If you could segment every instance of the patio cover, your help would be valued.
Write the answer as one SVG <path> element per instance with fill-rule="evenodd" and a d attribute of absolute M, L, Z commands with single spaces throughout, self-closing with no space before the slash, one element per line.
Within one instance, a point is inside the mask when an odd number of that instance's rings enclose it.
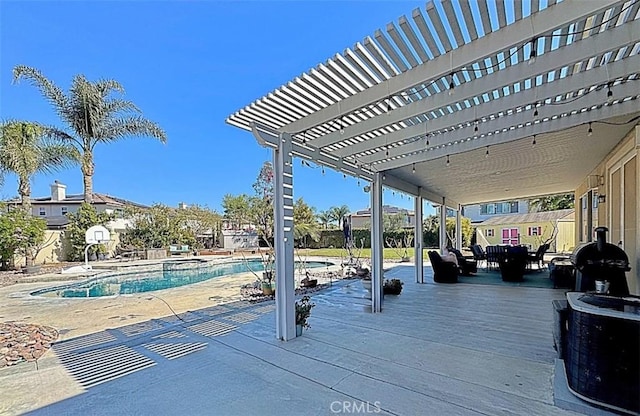
<path fill-rule="evenodd" d="M 287 153 L 372 182 L 404 192 L 458 209 L 461 205 L 574 191 L 579 184 L 636 124 L 640 113 L 640 56 L 640 1 L 598 0 L 462 2 L 447 0 L 432 0 L 351 47 L 229 116 L 226 123 L 254 132 L 259 141 L 277 150 L 282 140 L 291 144 Z"/>

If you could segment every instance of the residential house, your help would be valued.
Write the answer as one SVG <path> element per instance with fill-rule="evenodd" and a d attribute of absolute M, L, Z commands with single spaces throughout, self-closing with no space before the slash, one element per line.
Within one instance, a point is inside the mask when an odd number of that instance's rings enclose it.
<path fill-rule="evenodd" d="M 496 216 L 488 219 L 477 225 L 476 231 L 477 242 L 482 245 L 526 245 L 535 250 L 543 243 L 548 241 L 550 245 L 550 252 L 571 252 L 575 245 L 574 238 L 575 218 L 573 209 L 563 209 L 565 210 Z"/>
<path fill-rule="evenodd" d="M 496 216 L 504 217 L 503 216 L 518 214 L 525 214 L 529 212 L 529 207 L 528 200 L 524 199 L 519 200 L 503 201 L 467 205 L 463 206 L 463 215 L 471 220 L 472 224 L 477 224 Z"/>
<path fill-rule="evenodd" d="M 384 214 L 402 216 L 402 224 L 403 228 L 413 228 L 415 225 L 415 212 L 402 208 L 387 205 L 383 205 L 382 210 Z M 360 210 L 355 213 L 350 215 L 351 219 L 351 225 L 352 229 L 356 229 L 369 228 L 371 221 L 371 212 L 370 207 L 364 210 Z"/>
<path fill-rule="evenodd" d="M 224 229 L 220 233 L 220 240 L 222 243 L 222 248 L 231 250 L 244 249 L 254 249 L 259 247 L 259 238 L 257 232 L 251 229 L 243 230 Z"/>

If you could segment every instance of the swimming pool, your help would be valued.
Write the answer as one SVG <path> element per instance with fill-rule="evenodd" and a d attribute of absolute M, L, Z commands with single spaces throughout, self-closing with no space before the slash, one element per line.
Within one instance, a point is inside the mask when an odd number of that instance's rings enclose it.
<path fill-rule="evenodd" d="M 33 291 L 31 295 L 50 297 L 73 298 L 79 298 L 111 296 L 125 294 L 141 293 L 179 287 L 209 280 L 214 278 L 253 271 L 258 273 L 264 270 L 262 262 L 258 259 L 212 264 L 206 262 L 164 262 L 161 270 L 146 272 L 124 273 L 104 275 L 80 282 L 61 286 Z M 332 262 L 314 261 L 305 262 L 306 268 L 315 268 L 333 266 Z M 301 263 L 296 262 L 296 267 Z"/>

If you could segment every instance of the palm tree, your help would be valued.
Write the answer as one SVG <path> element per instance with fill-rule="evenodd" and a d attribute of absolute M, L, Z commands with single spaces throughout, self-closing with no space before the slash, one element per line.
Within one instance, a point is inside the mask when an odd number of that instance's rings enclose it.
<path fill-rule="evenodd" d="M 30 212 L 30 199 L 31 193 L 30 180 L 36 173 L 48 173 L 76 164 L 79 160 L 79 155 L 76 149 L 69 145 L 46 139 L 47 129 L 37 124 L 23 121 L 7 121 L 0 126 L 0 169 L 4 172 L 11 172 L 17 175 L 19 184 L 18 189 L 22 207 L 26 212 Z"/>
<path fill-rule="evenodd" d="M 347 215 L 350 211 L 347 205 L 343 205 L 339 207 L 331 207 L 330 210 L 331 215 L 333 220 L 335 220 L 337 224 L 338 228 L 340 228 L 342 219 Z"/>
<path fill-rule="evenodd" d="M 67 128 L 67 131 L 51 128 L 46 132 L 51 136 L 73 145 L 81 155 L 81 168 L 84 184 L 84 201 L 90 203 L 93 199 L 93 177 L 94 173 L 93 150 L 98 143 L 110 143 L 131 136 L 149 136 L 159 139 L 162 143 L 166 143 L 166 134 L 157 124 L 144 118 L 133 102 L 112 96 L 113 93 L 124 94 L 124 89 L 116 80 L 101 80 L 92 83 L 82 75 L 76 75 L 67 94 L 36 69 L 26 66 L 16 66 L 13 71 L 14 83 L 25 77 L 34 85 L 51 104 Z"/>
<path fill-rule="evenodd" d="M 327 229 L 329 224 L 333 221 L 333 217 L 330 211 L 320 211 L 320 212 L 317 216 L 318 219 L 320 223 L 323 227 L 323 229 Z"/>

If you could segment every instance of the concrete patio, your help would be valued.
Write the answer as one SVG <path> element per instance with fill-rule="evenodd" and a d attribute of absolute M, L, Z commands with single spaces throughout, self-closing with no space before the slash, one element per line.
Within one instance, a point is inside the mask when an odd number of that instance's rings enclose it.
<path fill-rule="evenodd" d="M 429 414 L 542 415 L 576 414 L 554 406 L 552 379 L 554 370 L 551 300 L 563 297 L 563 290 L 460 284 L 455 285 L 415 284 L 413 266 L 396 266 L 384 275 L 406 281 L 401 296 L 385 296 L 384 313 L 372 314 L 359 280 L 345 280 L 312 298 L 318 306 L 312 311 L 311 328 L 301 337 L 285 343 L 274 339 L 274 302 L 251 304 L 241 302 L 208 308 L 176 315 L 59 342 L 40 364 L 38 370 L 26 365 L 11 370 L 16 381 L 2 393 L 13 399 L 21 389 L 23 398 L 4 411 L 46 415 L 125 414 L 318 415 L 348 413 L 371 413 L 405 415 Z M 425 266 L 425 273 L 431 283 L 432 268 Z"/>

